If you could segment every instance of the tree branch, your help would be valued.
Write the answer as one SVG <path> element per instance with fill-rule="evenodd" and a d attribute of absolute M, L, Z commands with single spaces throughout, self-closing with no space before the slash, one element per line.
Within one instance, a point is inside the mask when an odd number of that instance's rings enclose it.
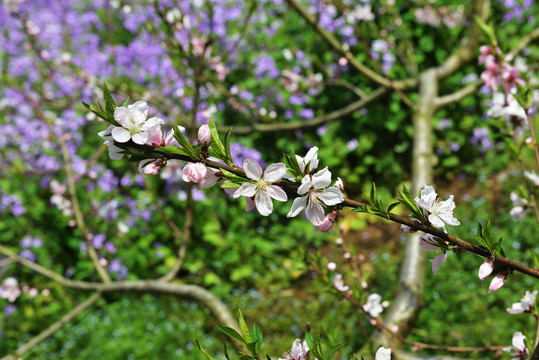
<path fill-rule="evenodd" d="M 483 84 L 483 80 L 478 80 L 450 94 L 435 98 L 435 105 L 438 109 L 446 106 L 450 104 L 455 103 L 472 94 Z"/>
<path fill-rule="evenodd" d="M 49 337 L 79 314 L 91 306 L 101 297 L 101 293 L 97 292 L 87 299 L 82 303 L 77 306 L 72 310 L 46 329 L 31 339 L 25 344 L 17 349 L 15 353 L 16 356 L 21 356 L 25 353 L 30 350 L 39 343 Z M 15 360 L 16 358 L 10 355 L 9 355 L 2 358 L 1 360 Z"/>

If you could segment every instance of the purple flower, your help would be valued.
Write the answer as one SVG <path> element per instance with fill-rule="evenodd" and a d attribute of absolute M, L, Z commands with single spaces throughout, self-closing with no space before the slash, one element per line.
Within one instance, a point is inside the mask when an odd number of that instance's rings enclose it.
<path fill-rule="evenodd" d="M 106 239 L 105 235 L 103 234 L 96 234 L 92 239 L 92 246 L 97 249 L 101 249 L 103 246 Z"/>

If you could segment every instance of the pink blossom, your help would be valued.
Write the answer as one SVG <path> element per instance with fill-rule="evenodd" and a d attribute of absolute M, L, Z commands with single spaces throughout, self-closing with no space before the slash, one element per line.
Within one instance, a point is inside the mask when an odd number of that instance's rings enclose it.
<path fill-rule="evenodd" d="M 140 172 L 144 172 L 144 174 L 151 175 L 157 175 L 166 165 L 166 160 L 162 159 L 156 159 L 158 160 L 150 159 L 147 159 L 140 161 L 138 168 Z"/>
<path fill-rule="evenodd" d="M 375 360 L 390 360 L 391 358 L 391 349 L 389 348 L 380 347 L 377 351 L 375 355 Z"/>
<path fill-rule="evenodd" d="M 286 173 L 286 165 L 282 163 L 270 164 L 263 173 L 259 163 L 253 160 L 245 159 L 243 165 L 247 177 L 256 183 L 245 182 L 234 192 L 234 197 L 244 196 L 248 198 L 255 197 L 255 205 L 260 214 L 264 216 L 270 215 L 273 210 L 273 205 L 271 198 L 283 202 L 288 200 L 286 193 L 279 187 L 271 184 L 281 179 Z"/>
<path fill-rule="evenodd" d="M 445 262 L 447 258 L 447 255 L 445 251 L 440 253 L 433 259 L 429 260 L 432 264 L 432 270 L 434 275 L 437 275 L 437 273 L 441 264 Z"/>
<path fill-rule="evenodd" d="M 478 272 L 478 276 L 481 281 L 482 281 L 492 273 L 493 269 L 493 260 L 489 258 L 487 258 L 481 265 Z"/>
<path fill-rule="evenodd" d="M 512 352 L 511 356 L 513 356 L 513 360 L 521 360 L 528 359 L 529 352 L 525 345 L 524 340 L 526 337 L 520 332 L 514 332 L 512 339 L 512 347 L 507 347 L 502 350 L 505 352 Z"/>
<path fill-rule="evenodd" d="M 198 183 L 203 180 L 207 173 L 207 169 L 205 165 L 201 163 L 189 163 L 182 169 L 182 179 L 186 182 L 191 182 Z"/>
<path fill-rule="evenodd" d="M 9 302 L 13 302 L 21 295 L 21 291 L 18 285 L 18 281 L 15 278 L 11 277 L 7 277 L 3 282 L 1 287 L 0 288 L 0 298 L 8 299 Z"/>
<path fill-rule="evenodd" d="M 217 183 L 220 178 L 218 175 L 219 174 L 223 175 L 222 174 L 219 170 L 212 168 L 207 167 L 206 170 L 206 174 L 203 179 L 199 182 L 199 186 L 203 187 L 204 188 L 208 188 L 213 186 Z"/>
<path fill-rule="evenodd" d="M 331 212 L 325 217 L 325 218 L 323 223 L 320 226 L 320 231 L 325 232 L 329 231 L 333 225 L 339 213 L 340 212 L 336 210 Z"/>
<path fill-rule="evenodd" d="M 288 218 L 297 216 L 300 212 L 305 211 L 306 218 L 311 221 L 313 225 L 320 226 L 325 220 L 323 203 L 326 206 L 331 206 L 339 204 L 344 201 L 343 195 L 341 191 L 335 187 L 327 188 L 331 182 L 331 173 L 326 167 L 312 176 L 308 174 L 303 178 L 302 183 L 298 189 L 298 194 L 303 196 L 296 198 L 293 203 L 290 211 L 287 215 Z M 312 169 L 314 159 L 310 161 Z M 316 159 L 316 164 L 319 162 Z"/>
<path fill-rule="evenodd" d="M 366 303 L 362 306 L 363 310 L 369 314 L 372 318 L 375 318 L 379 316 L 383 311 L 383 307 L 381 303 L 382 297 L 378 294 L 370 294 L 368 298 Z"/>
<path fill-rule="evenodd" d="M 279 360 L 307 360 L 308 358 L 310 349 L 309 349 L 307 344 L 305 340 L 302 343 L 300 339 L 296 339 L 293 344 L 291 349 L 285 353 L 283 354 L 284 358 L 279 358 Z"/>
<path fill-rule="evenodd" d="M 513 303 L 511 308 L 505 309 L 511 314 L 516 314 L 526 312 L 531 312 L 535 303 L 536 295 L 537 297 L 538 291 L 536 290 L 532 292 L 526 291 L 525 295 L 521 300 L 520 302 L 514 303 Z"/>
<path fill-rule="evenodd" d="M 335 262 L 329 262 L 327 265 L 327 269 L 330 271 L 335 271 L 337 266 Z"/>
<path fill-rule="evenodd" d="M 333 281 L 333 285 L 335 288 L 336 289 L 341 292 L 346 292 L 351 288 L 347 285 L 345 285 L 341 274 L 335 274 Z"/>
<path fill-rule="evenodd" d="M 211 133 L 208 125 L 206 123 L 199 128 L 198 135 L 198 141 L 206 146 L 210 144 L 211 137 Z"/>
<path fill-rule="evenodd" d="M 114 112 L 114 118 L 121 127 L 115 127 L 112 129 L 111 134 L 114 140 L 120 143 L 124 143 L 130 140 L 137 144 L 141 145 L 145 144 L 149 136 L 149 130 L 165 122 L 161 119 L 154 117 L 146 120 L 149 108 L 144 101 L 138 101 L 127 107 L 117 107 Z"/>
<path fill-rule="evenodd" d="M 488 292 L 496 291 L 500 289 L 505 283 L 508 275 L 506 271 L 502 271 L 496 275 L 490 283 Z"/>

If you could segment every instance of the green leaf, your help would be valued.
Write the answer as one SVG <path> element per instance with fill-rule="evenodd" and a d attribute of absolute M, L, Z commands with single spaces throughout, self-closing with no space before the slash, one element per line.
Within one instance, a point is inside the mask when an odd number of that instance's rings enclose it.
<path fill-rule="evenodd" d="M 186 149 L 175 146 L 169 145 L 163 147 L 155 148 L 154 151 L 165 154 L 170 154 L 181 155 L 189 157 L 192 155 L 190 153 L 186 151 Z"/>
<path fill-rule="evenodd" d="M 536 267 L 539 268 L 539 257 L 534 250 L 530 248 L 531 249 L 529 249 L 533 257 L 534 261 Z"/>
<path fill-rule="evenodd" d="M 252 328 L 251 331 L 251 336 L 253 339 L 255 343 L 255 352 L 257 355 L 262 345 L 263 338 L 263 334 L 262 331 L 259 326 L 255 323 Z"/>
<path fill-rule="evenodd" d="M 106 82 L 103 82 L 103 89 L 105 104 L 106 112 L 109 118 L 110 119 L 114 119 L 114 111 L 116 107 L 116 104 L 107 86 Z"/>
<path fill-rule="evenodd" d="M 333 357 L 335 353 L 338 349 L 342 347 L 342 344 L 336 344 L 338 345 L 334 345 L 330 350 L 328 355 L 327 360 L 331 360 Z"/>
<path fill-rule="evenodd" d="M 230 357 L 228 351 L 228 345 L 226 341 L 224 344 L 224 350 L 225 358 L 228 360 L 230 360 Z"/>
<path fill-rule="evenodd" d="M 90 111 L 100 118 L 110 123 L 110 122 L 107 115 L 104 113 L 100 111 L 93 109 L 92 109 L 90 105 L 84 102 L 82 102 L 83 106 L 84 106 Z"/>
<path fill-rule="evenodd" d="M 230 182 L 223 182 L 220 187 L 224 189 L 233 188 L 238 188 L 240 185 L 238 183 L 232 182 L 228 181 Z"/>
<path fill-rule="evenodd" d="M 232 128 L 230 128 L 227 132 L 225 136 L 225 150 L 226 160 L 225 158 L 226 163 L 233 166 L 234 165 L 230 149 L 230 145 L 231 133 Z"/>
<path fill-rule="evenodd" d="M 239 323 L 243 338 L 246 344 L 248 344 L 253 342 L 253 339 L 252 339 L 248 328 L 246 324 L 243 316 L 241 310 L 239 310 Z"/>
<path fill-rule="evenodd" d="M 213 359 L 201 346 L 197 338 L 196 341 L 196 342 L 199 349 L 205 357 L 209 360 L 213 360 Z"/>
<path fill-rule="evenodd" d="M 193 149 L 191 145 L 184 136 L 183 134 L 179 128 L 176 124 L 173 125 L 174 133 L 174 137 L 178 142 L 189 154 L 188 156 L 192 155 Z"/>
<path fill-rule="evenodd" d="M 120 106 L 123 107 L 127 107 L 129 102 L 129 97 L 127 97 L 121 104 Z"/>
<path fill-rule="evenodd" d="M 244 339 L 243 338 L 236 330 L 229 327 L 224 326 L 220 325 L 217 325 L 220 331 L 221 331 L 227 335 L 243 343 L 245 343 Z"/>
<path fill-rule="evenodd" d="M 220 169 L 228 180 L 230 180 L 236 183 L 242 184 L 248 180 L 242 177 L 236 175 L 225 169 L 221 168 Z"/>
<path fill-rule="evenodd" d="M 394 208 L 400 204 L 399 202 L 395 202 L 395 203 L 390 204 L 387 210 L 387 212 L 391 212 Z"/>
<path fill-rule="evenodd" d="M 226 160 L 226 152 L 219 136 L 217 128 L 214 120 L 212 116 L 208 125 L 210 130 L 211 136 L 210 145 L 216 152 L 216 153 L 220 154 L 219 158 L 222 160 Z"/>

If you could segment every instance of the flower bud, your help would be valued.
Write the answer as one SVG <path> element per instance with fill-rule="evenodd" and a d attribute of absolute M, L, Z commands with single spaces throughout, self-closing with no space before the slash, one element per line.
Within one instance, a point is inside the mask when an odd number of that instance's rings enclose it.
<path fill-rule="evenodd" d="M 490 293 L 490 292 L 498 290 L 504 285 L 508 275 L 506 271 L 502 271 L 496 275 L 490 283 L 488 292 Z"/>
<path fill-rule="evenodd" d="M 157 175 L 162 169 L 166 164 L 162 159 L 158 159 L 158 160 L 152 162 L 147 165 L 143 168 L 143 172 L 148 175 Z"/>
<path fill-rule="evenodd" d="M 337 178 L 337 180 L 334 185 L 334 187 L 336 187 L 338 189 L 343 193 L 344 193 L 344 189 L 343 180 L 342 182 L 341 178 Z"/>
<path fill-rule="evenodd" d="M 182 173 L 182 179 L 186 182 L 191 182 L 198 183 L 203 180 L 206 175 L 207 170 L 205 165 L 201 163 L 189 163 L 183 168 Z"/>
<path fill-rule="evenodd" d="M 320 231 L 322 232 L 326 232 L 330 230 L 334 223 L 335 222 L 331 221 L 328 217 L 326 217 L 323 222 L 320 226 Z"/>
<path fill-rule="evenodd" d="M 199 128 L 198 135 L 198 141 L 206 146 L 210 144 L 211 137 L 211 133 L 208 125 L 206 123 Z"/>
<path fill-rule="evenodd" d="M 417 232 L 417 230 L 409 226 L 403 224 L 402 223 L 400 227 L 401 229 L 404 233 L 413 233 Z"/>
<path fill-rule="evenodd" d="M 327 265 L 327 269 L 330 271 L 335 271 L 337 266 L 335 262 L 329 262 Z"/>
<path fill-rule="evenodd" d="M 489 258 L 488 257 L 481 265 L 478 272 L 478 276 L 481 281 L 483 280 L 491 274 L 493 270 L 493 260 Z"/>

